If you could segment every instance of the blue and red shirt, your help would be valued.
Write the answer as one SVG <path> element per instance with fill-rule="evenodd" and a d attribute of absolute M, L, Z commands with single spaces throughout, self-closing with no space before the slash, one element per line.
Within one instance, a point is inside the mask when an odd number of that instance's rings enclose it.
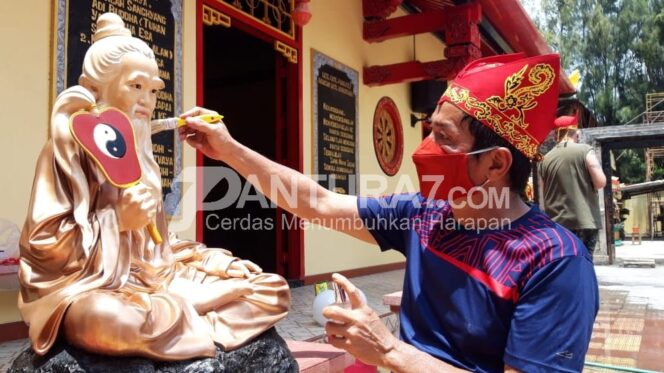
<path fill-rule="evenodd" d="M 439 359 L 468 370 L 479 372 L 502 372 L 505 364 L 524 372 L 578 372 L 582 369 L 599 303 L 598 286 L 591 258 L 582 242 L 568 230 L 552 221 L 535 207 L 518 219 L 506 225 L 488 221 L 460 226 L 453 216 L 451 206 L 443 201 L 427 201 L 418 194 L 400 194 L 378 198 L 358 198 L 359 213 L 364 223 L 383 250 L 396 249 L 407 257 L 400 318 L 402 340 Z"/>

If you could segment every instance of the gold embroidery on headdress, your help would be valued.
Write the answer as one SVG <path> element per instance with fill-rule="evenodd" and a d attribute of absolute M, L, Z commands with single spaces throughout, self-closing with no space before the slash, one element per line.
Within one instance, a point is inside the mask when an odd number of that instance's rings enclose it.
<path fill-rule="evenodd" d="M 530 126 L 525 120 L 525 112 L 531 110 L 537 106 L 536 98 L 548 90 L 554 82 L 555 75 L 552 67 L 548 64 L 537 64 L 528 72 L 526 82 L 524 80 L 528 65 L 526 65 L 517 72 L 507 77 L 504 83 L 504 97 L 496 96 L 489 97 L 486 102 L 480 101 L 473 97 L 467 89 L 451 84 L 444 94 L 454 103 L 464 105 L 467 111 L 476 118 L 489 124 L 498 135 L 506 139 L 529 158 L 533 158 L 537 154 L 538 144 L 525 130 Z"/>

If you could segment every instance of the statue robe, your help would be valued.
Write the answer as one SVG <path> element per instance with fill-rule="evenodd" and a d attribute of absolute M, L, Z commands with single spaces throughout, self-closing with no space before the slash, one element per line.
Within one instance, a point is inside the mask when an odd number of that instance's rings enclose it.
<path fill-rule="evenodd" d="M 157 228 L 165 239 L 161 245 L 154 245 L 146 229 L 120 232 L 114 207 L 121 191 L 106 181 L 102 173 L 73 138 L 69 130 L 69 116 L 77 110 L 89 107 L 95 100 L 85 88 L 77 86 L 64 91 L 56 101 L 51 119 L 50 136 L 38 159 L 28 213 L 20 241 L 21 254 L 19 276 L 20 285 L 19 308 L 24 320 L 29 326 L 29 334 L 33 348 L 38 354 L 45 354 L 53 344 L 61 328 L 69 342 L 92 352 L 110 355 L 133 355 L 165 360 L 178 360 L 204 356 L 215 356 L 215 342 L 228 351 L 238 347 L 272 326 L 286 316 L 290 303 L 290 292 L 285 279 L 273 274 L 260 274 L 251 278 L 228 278 L 225 271 L 234 259 L 227 250 L 207 248 L 200 243 L 178 240 L 168 233 L 162 205 L 159 167 L 153 158 L 149 124 L 135 126 L 139 157 L 143 171 L 143 181 L 160 201 L 156 218 Z M 202 315 L 185 298 L 169 292 L 167 287 L 176 278 L 194 281 L 191 292 L 204 291 L 203 285 L 225 280 L 230 288 L 243 281 L 250 281 L 254 294 L 240 297 Z"/>

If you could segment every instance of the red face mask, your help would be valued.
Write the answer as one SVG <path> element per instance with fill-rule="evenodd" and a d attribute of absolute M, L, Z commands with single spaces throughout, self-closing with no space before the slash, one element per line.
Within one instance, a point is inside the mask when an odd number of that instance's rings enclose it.
<path fill-rule="evenodd" d="M 466 196 L 469 190 L 475 186 L 468 175 L 467 163 L 468 155 L 495 149 L 495 147 L 485 149 L 469 153 L 446 153 L 431 137 L 427 137 L 418 147 L 413 154 L 412 158 L 417 170 L 421 195 L 428 199 L 440 199 L 449 201 Z"/>

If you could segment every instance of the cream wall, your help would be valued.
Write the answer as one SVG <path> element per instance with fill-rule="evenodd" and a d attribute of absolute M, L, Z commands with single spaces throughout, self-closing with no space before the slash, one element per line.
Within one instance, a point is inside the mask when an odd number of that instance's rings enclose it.
<path fill-rule="evenodd" d="M 8 220 L 20 228 L 24 222 L 37 157 L 46 139 L 49 113 L 50 26 L 51 22 L 50 2 L 39 0 L 26 0 L 22 1 L 0 1 L 0 46 L 2 50 L 0 61 L 0 81 L 3 85 L 0 95 L 0 106 L 3 118 L 3 133 L 0 137 L 0 171 L 3 176 L 0 185 L 0 218 Z M 0 323 L 19 321 L 20 316 L 16 307 L 18 292 L 2 290 L 0 294 Z"/>
<path fill-rule="evenodd" d="M 0 92 L 0 103 L 3 119 L 3 133 L 0 137 L 0 167 L 3 177 L 0 186 L 0 218 L 9 220 L 21 227 L 24 221 L 34 173 L 35 161 L 46 139 L 49 108 L 50 35 L 51 15 L 49 3 L 41 0 L 27 0 L 23 1 L 0 1 L 0 45 L 2 49 L 2 58 L 0 58 L 0 80 L 4 87 Z"/>
<path fill-rule="evenodd" d="M 50 113 L 49 105 L 51 61 L 52 2 L 41 0 L 23 0 L 19 1 L 0 1 L 0 45 L 3 51 L 0 60 L 0 80 L 5 88 L 0 91 L 0 105 L 3 116 L 3 134 L 0 138 L 0 171 L 3 177 L 0 187 L 0 218 L 9 220 L 21 229 L 27 210 L 36 159 L 47 137 L 47 125 Z M 183 109 L 195 106 L 196 79 L 195 26 L 195 1 L 183 1 L 184 10 L 183 31 Z M 174 226 L 181 236 L 195 239 L 195 224 L 193 219 L 189 220 L 195 209 L 195 195 L 193 187 L 193 182 L 185 184 L 192 189 L 185 189 L 184 210 L 188 212 L 175 222 Z M 0 290 L 0 323 L 19 321 L 20 316 L 16 307 L 17 291 Z M 183 148 L 183 167 L 195 166 L 195 152 L 188 146 Z"/>
<path fill-rule="evenodd" d="M 51 47 L 52 16 L 51 2 L 40 0 L 24 0 L 22 1 L 0 1 L 0 45 L 3 51 L 3 58 L 0 58 L 0 74 L 4 89 L 0 91 L 0 103 L 3 115 L 3 134 L 0 138 L 0 169 L 6 178 L 0 185 L 1 196 L 0 211 L 0 218 L 8 220 L 21 227 L 25 218 L 36 159 L 46 139 L 49 110 Z M 183 108 L 195 107 L 196 97 L 196 86 L 195 1 L 184 1 L 183 37 Z M 195 152 L 186 145 L 183 149 L 183 167 L 195 166 Z M 193 238 L 195 234 L 195 226 L 193 222 L 176 226 L 182 235 Z M 194 200 L 185 200 L 185 209 L 189 209 L 196 204 Z"/>
<path fill-rule="evenodd" d="M 402 175 L 409 178 L 400 180 L 415 186 L 410 191 L 417 190 L 417 177 L 410 156 L 421 140 L 421 128 L 419 123 L 415 128 L 410 126 L 410 92 L 408 84 L 396 84 L 377 87 L 370 87 L 363 84 L 362 67 L 369 65 L 382 65 L 412 60 L 414 56 L 413 37 L 406 37 L 375 44 L 366 43 L 362 37 L 362 2 L 355 0 L 313 0 L 310 4 L 313 19 L 304 27 L 303 48 L 301 59 L 303 63 L 303 126 L 304 172 L 313 173 L 312 134 L 312 116 L 311 47 L 359 72 L 358 134 L 359 168 L 360 187 L 371 175 L 386 176 L 387 188 L 381 194 L 394 192 Z M 381 253 L 377 246 L 368 244 L 336 232 L 328 231 L 313 226 L 305 231 L 305 276 L 343 270 L 367 267 L 404 261 L 404 256 L 394 251 Z M 395 177 L 387 177 L 381 170 L 374 154 L 372 132 L 373 114 L 377 103 L 385 95 L 394 100 L 400 112 L 404 135 L 404 148 L 401 168 Z M 419 35 L 415 41 L 417 58 L 424 62 L 443 58 L 443 44 L 429 35 Z M 375 191 L 361 189 L 360 194 L 376 194 L 379 183 L 366 184 Z M 405 14 L 399 10 L 394 16 Z M 399 187 L 399 191 L 407 191 Z"/>
<path fill-rule="evenodd" d="M 52 15 L 51 3 L 40 0 L 0 1 L 0 41 L 6 58 L 0 59 L 0 75 L 5 87 L 0 93 L 4 119 L 4 134 L 0 138 L 0 164 L 7 181 L 1 183 L 2 198 L 0 217 L 8 220 L 21 227 L 26 213 L 36 158 L 46 139 L 49 109 Z M 360 175 L 384 175 L 377 163 L 372 144 L 372 123 L 375 106 L 381 97 L 389 96 L 396 102 L 402 118 L 404 137 L 404 155 L 399 175 L 409 175 L 411 185 L 416 186 L 415 171 L 409 156 L 420 141 L 421 129 L 419 123 L 414 129 L 410 125 L 409 88 L 407 84 L 397 84 L 378 87 L 369 87 L 362 84 L 362 67 L 371 64 L 387 64 L 411 60 L 415 54 L 419 60 L 426 61 L 442 58 L 443 46 L 438 40 L 428 35 L 416 36 L 416 54 L 413 48 L 413 37 L 408 37 L 376 44 L 363 42 L 361 2 L 354 0 L 315 0 L 309 3 L 314 17 L 305 28 L 301 60 L 303 64 L 304 162 L 304 172 L 312 172 L 311 135 L 311 47 L 349 66 L 359 72 L 359 120 L 358 146 Z M 403 257 L 396 252 L 380 253 L 378 248 L 340 234 L 312 227 L 305 232 L 305 275 L 372 266 L 403 261 Z M 183 110 L 196 105 L 196 1 L 183 1 Z M 186 173 L 183 194 L 183 215 L 171 222 L 171 228 L 182 237 L 195 239 L 195 172 L 196 154 L 189 146 L 183 146 L 183 166 Z M 18 314 L 0 310 L 0 321 L 18 321 Z M 391 176 L 388 181 L 386 193 L 394 191 L 400 178 Z M 2 292 L 2 300 L 15 298 L 15 293 Z"/>

